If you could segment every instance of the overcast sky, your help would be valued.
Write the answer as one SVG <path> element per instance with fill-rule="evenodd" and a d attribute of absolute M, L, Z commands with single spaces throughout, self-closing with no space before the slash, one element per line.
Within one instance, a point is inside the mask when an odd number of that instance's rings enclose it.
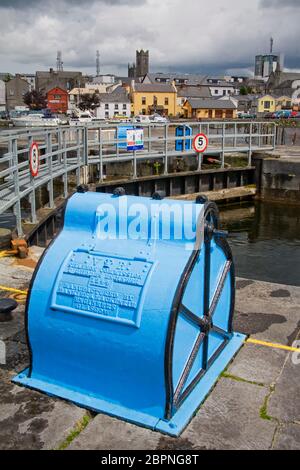
<path fill-rule="evenodd" d="M 70 69 L 79 69 L 88 73 L 95 73 L 95 62 L 96 50 L 99 49 L 101 56 L 101 73 L 109 72 L 127 75 L 127 63 L 135 61 L 135 49 L 142 48 L 150 50 L 150 71 L 172 71 L 208 73 L 216 74 L 241 70 L 248 71 L 253 67 L 255 54 L 269 52 L 270 35 L 274 36 L 274 51 L 285 52 L 287 68 L 300 69 L 300 0 L 251 0 L 246 2 L 239 0 L 45 0 L 0 0 L 1 33 L 0 38 L 0 72 L 33 72 L 55 66 L 57 49 L 62 51 L 65 70 Z"/>

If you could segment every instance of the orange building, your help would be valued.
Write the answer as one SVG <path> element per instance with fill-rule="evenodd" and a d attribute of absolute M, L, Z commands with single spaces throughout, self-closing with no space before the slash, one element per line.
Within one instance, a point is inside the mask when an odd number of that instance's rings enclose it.
<path fill-rule="evenodd" d="M 62 88 L 56 87 L 52 89 L 50 89 L 47 93 L 47 107 L 54 113 L 66 113 L 68 109 L 68 92 Z"/>

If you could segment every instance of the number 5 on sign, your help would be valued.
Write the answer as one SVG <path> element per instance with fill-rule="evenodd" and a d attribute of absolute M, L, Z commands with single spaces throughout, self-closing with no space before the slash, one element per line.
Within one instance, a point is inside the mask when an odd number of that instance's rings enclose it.
<path fill-rule="evenodd" d="M 199 134 L 197 135 L 196 135 L 193 141 L 193 146 L 194 150 L 198 153 L 204 153 L 208 146 L 208 137 L 204 134 Z"/>

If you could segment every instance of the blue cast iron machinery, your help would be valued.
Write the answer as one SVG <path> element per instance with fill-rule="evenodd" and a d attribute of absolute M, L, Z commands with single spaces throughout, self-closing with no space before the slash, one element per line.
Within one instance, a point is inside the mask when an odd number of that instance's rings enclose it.
<path fill-rule="evenodd" d="M 26 307 L 26 325 L 30 355 L 30 366 L 15 378 L 14 382 L 73 402 L 83 407 L 105 413 L 177 437 L 191 419 L 224 369 L 242 345 L 245 336 L 232 331 L 235 291 L 234 263 L 224 232 L 220 231 L 217 205 L 200 198 L 196 202 L 126 196 L 121 190 L 114 195 L 80 191 L 69 199 L 65 212 L 64 227 L 42 256 L 32 279 Z M 129 227 L 134 227 L 140 236 L 128 236 Z M 172 216 L 175 205 L 179 213 L 185 213 L 185 218 Z M 171 213 L 168 223 L 163 215 Z M 139 224 L 135 216 L 139 210 Z M 193 228 L 191 237 L 188 227 Z"/>

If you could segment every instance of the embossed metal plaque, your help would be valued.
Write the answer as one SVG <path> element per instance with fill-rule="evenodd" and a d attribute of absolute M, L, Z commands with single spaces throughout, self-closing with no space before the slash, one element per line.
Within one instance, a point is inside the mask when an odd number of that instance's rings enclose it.
<path fill-rule="evenodd" d="M 58 275 L 54 288 L 51 307 L 62 311 L 82 314 L 139 327 L 142 307 L 146 286 L 147 279 L 153 265 L 153 262 L 104 255 L 79 249 L 70 253 L 64 262 Z"/>

